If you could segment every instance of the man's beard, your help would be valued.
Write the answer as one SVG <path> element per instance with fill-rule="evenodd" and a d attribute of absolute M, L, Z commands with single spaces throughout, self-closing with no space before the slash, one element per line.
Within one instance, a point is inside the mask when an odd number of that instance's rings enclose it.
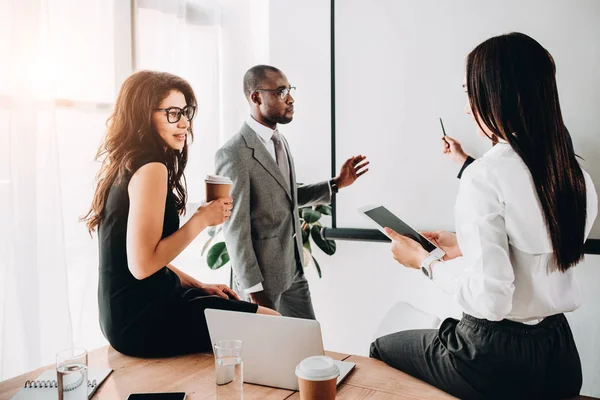
<path fill-rule="evenodd" d="M 281 124 L 284 125 L 290 123 L 293 119 L 293 117 L 288 117 L 285 115 L 279 115 L 269 118 L 270 122 L 277 124 Z"/>

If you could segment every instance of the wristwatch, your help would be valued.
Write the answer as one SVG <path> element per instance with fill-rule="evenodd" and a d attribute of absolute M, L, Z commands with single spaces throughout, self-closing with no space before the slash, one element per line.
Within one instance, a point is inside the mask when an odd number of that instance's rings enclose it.
<path fill-rule="evenodd" d="M 431 255 L 430 255 L 422 261 L 420 267 L 423 274 L 431 280 L 433 280 L 433 275 L 431 266 L 434 262 L 439 260 L 439 258 L 435 256 Z"/>
<path fill-rule="evenodd" d="M 332 192 L 336 194 L 339 192 L 339 189 L 336 183 L 335 184 L 335 179 L 332 179 L 329 181 Z"/>

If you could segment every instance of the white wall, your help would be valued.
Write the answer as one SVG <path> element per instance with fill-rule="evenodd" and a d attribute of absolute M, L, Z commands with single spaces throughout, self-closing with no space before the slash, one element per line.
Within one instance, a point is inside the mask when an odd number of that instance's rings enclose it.
<path fill-rule="evenodd" d="M 459 187 L 451 163 L 440 155 L 441 130 L 438 117 L 443 117 L 448 134 L 460 140 L 472 154 L 479 155 L 490 147 L 489 139 L 476 136 L 473 121 L 463 110 L 468 99 L 462 87 L 466 56 L 478 44 L 495 35 L 516 31 L 530 35 L 551 52 L 557 64 L 557 81 L 565 124 L 571 133 L 576 151 L 585 159 L 583 165 L 596 182 L 596 188 L 600 191 L 600 163 L 595 157 L 600 151 L 598 136 L 600 93 L 600 51 L 600 2 L 593 0 L 560 1 L 536 0 L 505 0 L 501 1 L 457 0 L 451 2 L 440 0 L 381 0 L 370 2 L 362 0 L 337 0 L 336 5 L 336 72 L 337 120 L 339 139 L 336 148 L 337 154 L 355 151 L 358 145 L 371 156 L 373 164 L 371 176 L 363 185 L 365 189 L 352 191 L 352 196 L 341 197 L 338 205 L 340 226 L 369 227 L 369 221 L 364 220 L 355 210 L 366 204 L 382 202 L 419 229 L 454 229 L 453 200 L 443 201 L 440 196 L 454 199 Z M 600 238 L 600 220 L 592 231 L 592 237 Z"/>
<path fill-rule="evenodd" d="M 282 70 L 286 75 L 290 83 L 296 87 L 294 120 L 289 124 L 279 128 L 288 140 L 295 160 L 298 182 L 309 183 L 331 179 L 330 169 L 331 157 L 330 67 L 329 22 L 329 2 L 324 0 L 291 1 L 281 0 L 271 0 L 269 25 L 270 29 L 270 60 L 272 65 Z"/>
<path fill-rule="evenodd" d="M 269 62 L 269 21 L 268 0 L 218 0 L 222 10 L 222 37 L 223 43 L 220 60 L 222 64 L 222 73 L 221 80 L 223 108 L 222 129 L 223 140 L 227 139 L 239 131 L 241 125 L 249 114 L 248 105 L 243 93 L 243 75 L 251 67 L 255 65 Z"/>
<path fill-rule="evenodd" d="M 423 310 L 442 318 L 449 316 L 460 317 L 460 310 L 453 300 L 439 291 L 418 272 L 401 267 L 391 257 L 389 244 L 337 241 L 338 249 L 334 257 L 329 257 L 318 250 L 314 250 L 323 271 L 323 278 L 319 279 L 313 266 L 307 269 L 316 313 L 322 327 L 325 346 L 329 350 L 366 355 L 374 334 L 385 313 L 398 301 L 406 301 Z M 328 135 L 330 127 L 329 99 L 324 88 L 329 79 L 329 2 L 321 0 L 271 0 L 269 5 L 270 13 L 270 57 L 273 64 L 283 69 L 291 83 L 299 86 L 296 119 L 284 129 L 292 145 L 298 176 L 306 182 L 317 181 L 329 176 L 329 168 L 313 155 L 315 150 L 322 157 L 327 157 L 330 148 L 326 144 L 320 149 L 314 150 L 307 144 Z M 584 373 L 583 394 L 600 396 L 600 291 L 596 290 L 600 278 L 600 256 L 590 256 L 578 268 L 577 272 L 583 291 L 585 304 L 578 310 L 568 315 L 581 356 Z M 370 131 L 365 131 L 363 137 L 349 141 L 348 153 L 364 151 L 364 143 L 369 140 Z M 340 198 L 357 196 L 369 184 L 360 181 L 354 187 L 341 191 Z M 448 161 L 444 168 L 449 178 L 453 180 L 458 169 Z M 354 99 L 357 113 L 361 110 L 363 95 L 349 94 Z M 464 107 L 459 96 L 452 112 L 458 115 Z M 338 129 L 338 141 L 348 140 L 347 132 Z M 371 43 L 372 47 L 393 45 L 394 39 L 390 37 L 388 43 Z M 372 173 L 383 166 L 374 162 L 373 171 L 362 178 L 366 181 Z M 392 114 L 384 116 L 391 125 L 398 115 Z M 453 194 L 446 195 L 448 204 L 454 204 Z M 348 116 L 349 123 L 354 122 L 356 115 Z M 377 146 L 368 156 L 376 157 Z M 456 82 L 447 82 L 452 88 Z M 373 190 L 376 196 L 381 189 Z M 479 150 L 476 144 L 471 150 Z M 338 70 L 345 66 L 338 64 Z"/>
<path fill-rule="evenodd" d="M 187 220 L 205 197 L 204 176 L 214 172 L 214 153 L 222 144 L 239 131 L 242 124 L 249 115 L 249 107 L 243 92 L 243 77 L 245 72 L 255 64 L 269 64 L 269 0 L 198 0 L 199 5 L 215 11 L 216 24 L 220 26 L 219 32 L 221 45 L 218 50 L 218 77 L 213 84 L 218 86 L 218 96 L 211 90 L 212 100 L 221 104 L 204 104 L 212 110 L 219 110 L 218 126 L 206 124 L 207 119 L 196 118 L 195 122 L 196 140 L 190 149 L 190 159 L 186 172 L 190 196 L 187 214 L 182 218 L 181 225 Z M 206 255 L 201 255 L 203 247 L 210 237 L 205 230 L 172 262 L 179 268 L 203 282 L 212 283 L 230 283 L 230 266 L 211 271 L 207 266 Z M 208 89 L 208 83 L 194 86 L 198 98 L 206 94 L 198 92 Z M 217 236 L 213 244 L 224 240 L 222 234 Z"/>

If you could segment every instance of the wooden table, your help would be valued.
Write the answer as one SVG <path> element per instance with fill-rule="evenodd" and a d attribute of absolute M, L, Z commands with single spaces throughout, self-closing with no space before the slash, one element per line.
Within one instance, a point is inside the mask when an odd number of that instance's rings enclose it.
<path fill-rule="evenodd" d="M 126 399 L 130 393 L 140 392 L 183 391 L 187 393 L 189 400 L 214 399 L 216 390 L 213 355 L 206 353 L 160 359 L 142 359 L 125 356 L 117 352 L 110 345 L 90 352 L 88 362 L 90 366 L 109 367 L 114 370 L 94 395 L 93 400 L 109 400 Z M 453 399 L 455 398 L 428 384 L 392 368 L 377 360 L 331 352 L 325 354 L 335 359 L 356 362 L 356 367 L 338 389 L 337 399 L 405 400 L 410 399 Z M 291 391 L 249 384 L 244 384 L 244 400 L 267 400 L 300 399 L 299 394 Z M 50 365 L 0 383 L 0 399 L 10 399 L 23 385 L 26 380 L 36 379 L 43 371 L 55 367 Z"/>
<path fill-rule="evenodd" d="M 93 398 L 95 400 L 107 400 L 126 399 L 131 392 L 185 391 L 189 400 L 214 399 L 216 390 L 214 368 L 214 358 L 212 354 L 206 353 L 159 359 L 144 359 L 129 357 L 116 352 L 112 347 L 107 346 L 89 352 L 89 367 L 98 366 L 109 367 L 114 370 L 99 388 Z M 334 359 L 351 361 L 358 364 L 338 389 L 338 399 L 451 399 L 454 398 L 429 385 L 392 368 L 379 361 L 367 358 L 331 352 L 325 353 Z M 249 384 L 244 384 L 244 400 L 261 399 L 273 400 L 284 399 L 300 399 L 297 392 Z M 55 367 L 50 365 L 0 383 L 0 399 L 10 399 L 23 385 L 26 380 L 36 379 L 43 371 Z"/>

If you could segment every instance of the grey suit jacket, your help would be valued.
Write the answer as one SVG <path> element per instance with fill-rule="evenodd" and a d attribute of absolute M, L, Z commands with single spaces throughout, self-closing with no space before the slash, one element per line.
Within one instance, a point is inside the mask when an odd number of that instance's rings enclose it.
<path fill-rule="evenodd" d="M 298 250 L 298 254 L 302 255 L 302 240 L 297 209 L 300 206 L 331 203 L 331 195 L 327 181 L 311 185 L 297 186 L 293 159 L 287 141 L 283 138 L 290 165 L 292 187 L 298 189 L 292 191 L 288 186 L 276 162 L 252 129 L 244 122 L 240 131 L 217 152 L 215 158 L 216 174 L 231 178 L 233 182 L 231 194 L 234 204 L 231 218 L 224 225 L 224 234 L 234 273 L 234 280 L 239 290 L 243 290 L 261 283 L 268 297 L 272 297 L 282 293 L 291 287 L 296 268 L 294 245 Z"/>

